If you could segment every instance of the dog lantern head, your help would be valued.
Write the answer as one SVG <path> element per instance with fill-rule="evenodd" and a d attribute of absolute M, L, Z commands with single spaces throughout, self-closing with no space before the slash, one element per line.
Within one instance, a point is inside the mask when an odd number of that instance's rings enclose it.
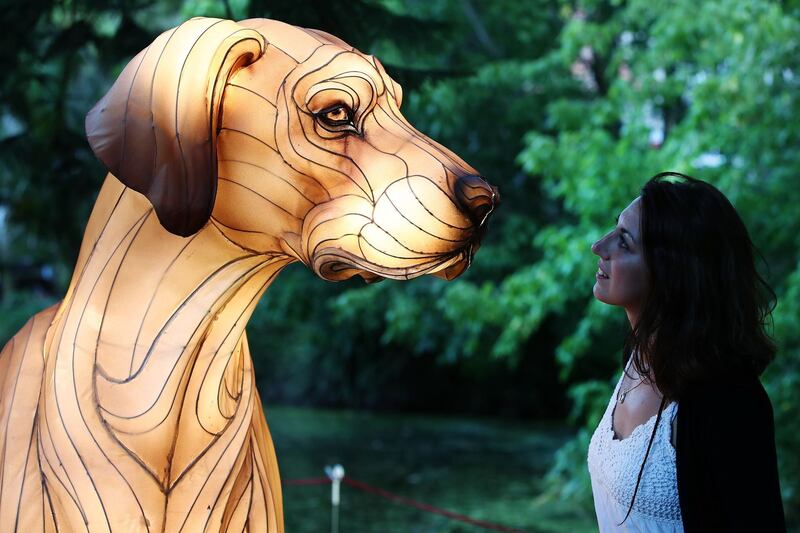
<path fill-rule="evenodd" d="M 261 18 L 238 22 L 198 17 L 164 33 L 130 62 L 108 93 L 88 114 L 86 124 L 90 145 L 109 171 L 126 185 L 148 197 L 165 229 L 183 237 L 212 226 L 242 247 L 264 254 L 284 253 L 302 261 L 323 279 L 340 280 L 357 274 L 369 281 L 385 278 L 407 279 L 429 273 L 450 279 L 467 269 L 497 200 L 497 191 L 456 155 L 414 129 L 401 114 L 402 91 L 376 58 L 363 54 L 332 35 Z"/>

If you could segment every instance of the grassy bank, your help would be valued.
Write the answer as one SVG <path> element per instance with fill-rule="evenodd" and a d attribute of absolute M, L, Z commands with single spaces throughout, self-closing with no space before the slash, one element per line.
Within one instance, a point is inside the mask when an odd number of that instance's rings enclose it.
<path fill-rule="evenodd" d="M 558 501 L 542 499 L 543 477 L 550 465 L 554 451 L 571 436 L 569 431 L 560 426 L 504 422 L 488 419 L 457 418 L 277 407 L 270 407 L 267 412 L 284 480 L 322 476 L 324 465 L 341 463 L 350 477 L 418 501 L 483 520 L 510 526 L 526 531 L 594 531 L 594 516 Z M 482 529 L 402 505 L 343 486 L 339 531 L 343 533 L 386 532 L 476 532 Z M 284 491 L 286 530 L 293 533 L 330 531 L 330 486 L 285 486 Z"/>

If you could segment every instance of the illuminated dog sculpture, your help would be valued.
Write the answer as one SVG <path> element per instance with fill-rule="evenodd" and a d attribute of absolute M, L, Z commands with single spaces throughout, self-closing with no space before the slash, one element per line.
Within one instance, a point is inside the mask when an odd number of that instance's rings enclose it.
<path fill-rule="evenodd" d="M 86 123 L 90 145 L 109 171 L 87 226 L 73 278 L 63 301 L 33 317 L 0 354 L 0 531 L 283 531 L 281 488 L 275 454 L 257 392 L 244 328 L 259 298 L 283 267 L 300 260 L 325 280 L 351 277 L 408 279 L 428 273 L 451 279 L 467 268 L 495 199 L 494 190 L 457 156 L 413 129 L 400 113 L 401 91 L 375 58 L 360 53 L 333 36 L 268 20 L 231 21 L 196 18 L 162 35 L 131 61 L 107 95 L 89 113 Z"/>

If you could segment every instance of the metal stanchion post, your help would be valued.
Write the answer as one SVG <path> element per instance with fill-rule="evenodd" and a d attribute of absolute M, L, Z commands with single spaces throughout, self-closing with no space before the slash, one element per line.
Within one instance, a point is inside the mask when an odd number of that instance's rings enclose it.
<path fill-rule="evenodd" d="M 325 466 L 325 472 L 331 481 L 331 502 L 332 506 L 331 515 L 331 533 L 338 533 L 339 529 L 339 517 L 340 495 L 340 489 L 341 481 L 344 477 L 345 471 L 341 465 L 337 464 L 333 466 Z"/>

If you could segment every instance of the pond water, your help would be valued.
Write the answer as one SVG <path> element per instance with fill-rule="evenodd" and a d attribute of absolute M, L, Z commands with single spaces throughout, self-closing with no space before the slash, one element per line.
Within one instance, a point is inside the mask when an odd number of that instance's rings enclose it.
<path fill-rule="evenodd" d="M 283 481 L 321 477 L 325 465 L 342 464 L 348 477 L 420 502 L 477 519 L 528 531 L 596 531 L 594 514 L 558 500 L 541 498 L 544 475 L 550 467 L 555 450 L 572 435 L 567 428 L 548 424 L 518 423 L 488 419 L 408 415 L 271 406 L 265 409 L 277 452 Z M 488 530 L 413 508 L 343 485 L 339 521 L 339 533 L 368 533 L 476 532 Z M 316 533 L 331 531 L 330 485 L 284 485 L 285 530 L 289 533 Z"/>

